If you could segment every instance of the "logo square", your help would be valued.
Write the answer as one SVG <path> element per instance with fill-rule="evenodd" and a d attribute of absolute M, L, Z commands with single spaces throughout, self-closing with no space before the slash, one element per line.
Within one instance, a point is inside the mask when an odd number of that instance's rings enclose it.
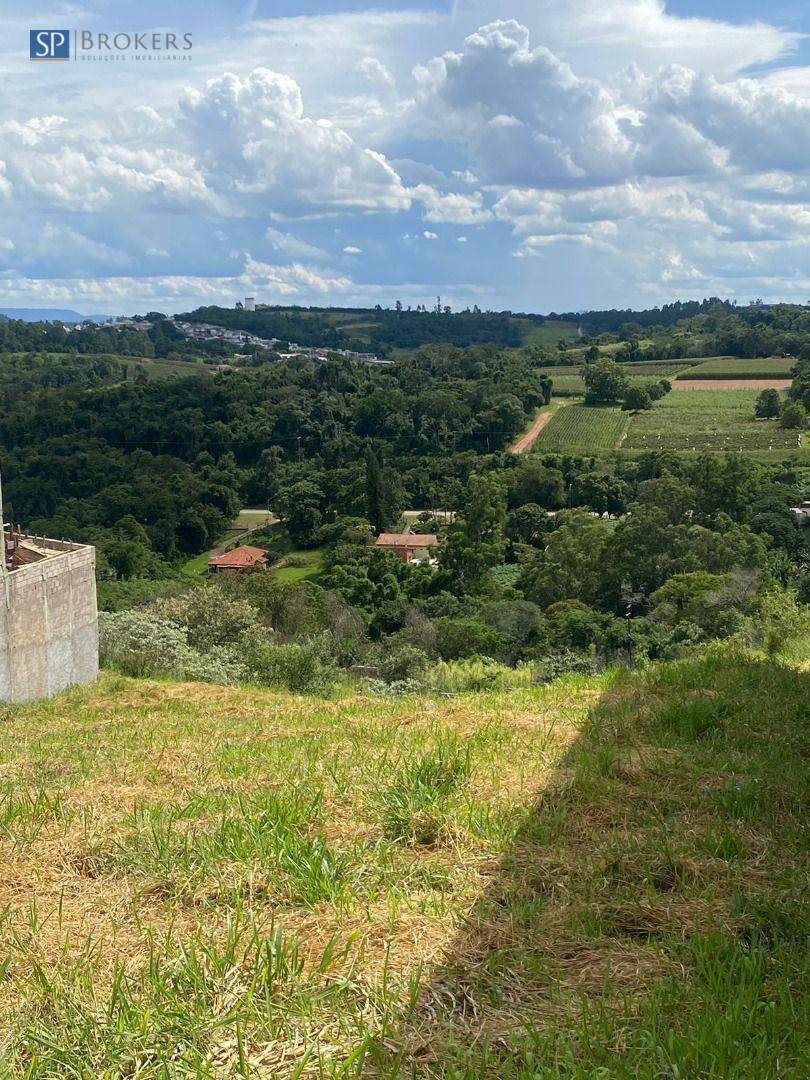
<path fill-rule="evenodd" d="M 31 60 L 47 61 L 58 60 L 70 60 L 70 30 L 30 30 L 29 37 L 29 54 Z"/>

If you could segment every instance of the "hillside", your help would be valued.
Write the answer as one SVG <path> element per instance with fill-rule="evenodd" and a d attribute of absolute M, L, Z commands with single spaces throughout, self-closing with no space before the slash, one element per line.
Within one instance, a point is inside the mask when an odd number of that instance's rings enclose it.
<path fill-rule="evenodd" d="M 227 1076 L 568 1076 L 798 1077 L 808 1074 L 805 873 L 810 672 L 725 648 L 643 673 L 567 678 L 542 688 L 441 698 L 308 698 L 255 690 L 128 680 L 112 676 L 50 702 L 3 710 L 2 779 L 2 1060 L 7 1075 L 99 1077 Z"/>

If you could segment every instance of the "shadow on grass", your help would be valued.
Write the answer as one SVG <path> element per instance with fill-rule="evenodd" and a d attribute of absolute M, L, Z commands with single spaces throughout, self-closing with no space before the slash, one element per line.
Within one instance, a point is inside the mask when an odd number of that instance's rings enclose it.
<path fill-rule="evenodd" d="M 810 673 L 721 649 L 646 674 L 616 675 L 590 710 L 587 722 L 536 799 L 482 894 L 447 949 L 444 963 L 423 974 L 421 986 L 396 1022 L 369 1041 L 350 1069 L 357 1075 L 395 1077 L 701 1077 L 800 1076 L 810 1056 L 807 1034 L 808 972 L 804 943 L 810 925 L 801 899 L 807 880 L 803 828 L 806 813 Z"/>

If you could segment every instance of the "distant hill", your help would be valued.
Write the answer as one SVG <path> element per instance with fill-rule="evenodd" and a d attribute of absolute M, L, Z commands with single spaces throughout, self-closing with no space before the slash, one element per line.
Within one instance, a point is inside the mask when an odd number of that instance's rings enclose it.
<path fill-rule="evenodd" d="M 96 322 L 105 322 L 112 316 L 101 314 L 94 314 L 84 315 L 72 309 L 30 308 L 0 308 L 0 316 L 10 319 L 16 319 L 31 322 L 45 321 L 49 322 L 58 321 L 66 323 L 77 323 L 88 319 Z"/>

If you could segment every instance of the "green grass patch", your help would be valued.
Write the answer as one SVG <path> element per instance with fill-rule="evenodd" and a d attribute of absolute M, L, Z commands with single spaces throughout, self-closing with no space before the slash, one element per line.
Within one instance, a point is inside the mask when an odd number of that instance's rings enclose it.
<path fill-rule="evenodd" d="M 1 1072 L 11 1077 L 257 1077 L 506 1078 L 804 1077 L 810 1062 L 806 811 L 810 776 L 810 672 L 805 655 L 793 666 L 729 647 L 714 647 L 685 662 L 476 693 L 401 699 L 358 695 L 325 700 L 263 690 L 139 681 L 110 676 L 47 701 L 4 709 L 0 764 L 0 968 Z"/>
<path fill-rule="evenodd" d="M 713 357 L 692 361 L 693 366 L 679 376 L 685 379 L 749 379 L 790 378 L 792 369 L 796 362 L 793 358 L 772 357 L 768 358 L 750 359 L 731 357 Z"/>
<path fill-rule="evenodd" d="M 323 552 L 319 549 L 292 551 L 284 556 L 284 564 L 271 571 L 278 581 L 295 582 L 314 579 L 321 573 L 323 566 Z"/>

